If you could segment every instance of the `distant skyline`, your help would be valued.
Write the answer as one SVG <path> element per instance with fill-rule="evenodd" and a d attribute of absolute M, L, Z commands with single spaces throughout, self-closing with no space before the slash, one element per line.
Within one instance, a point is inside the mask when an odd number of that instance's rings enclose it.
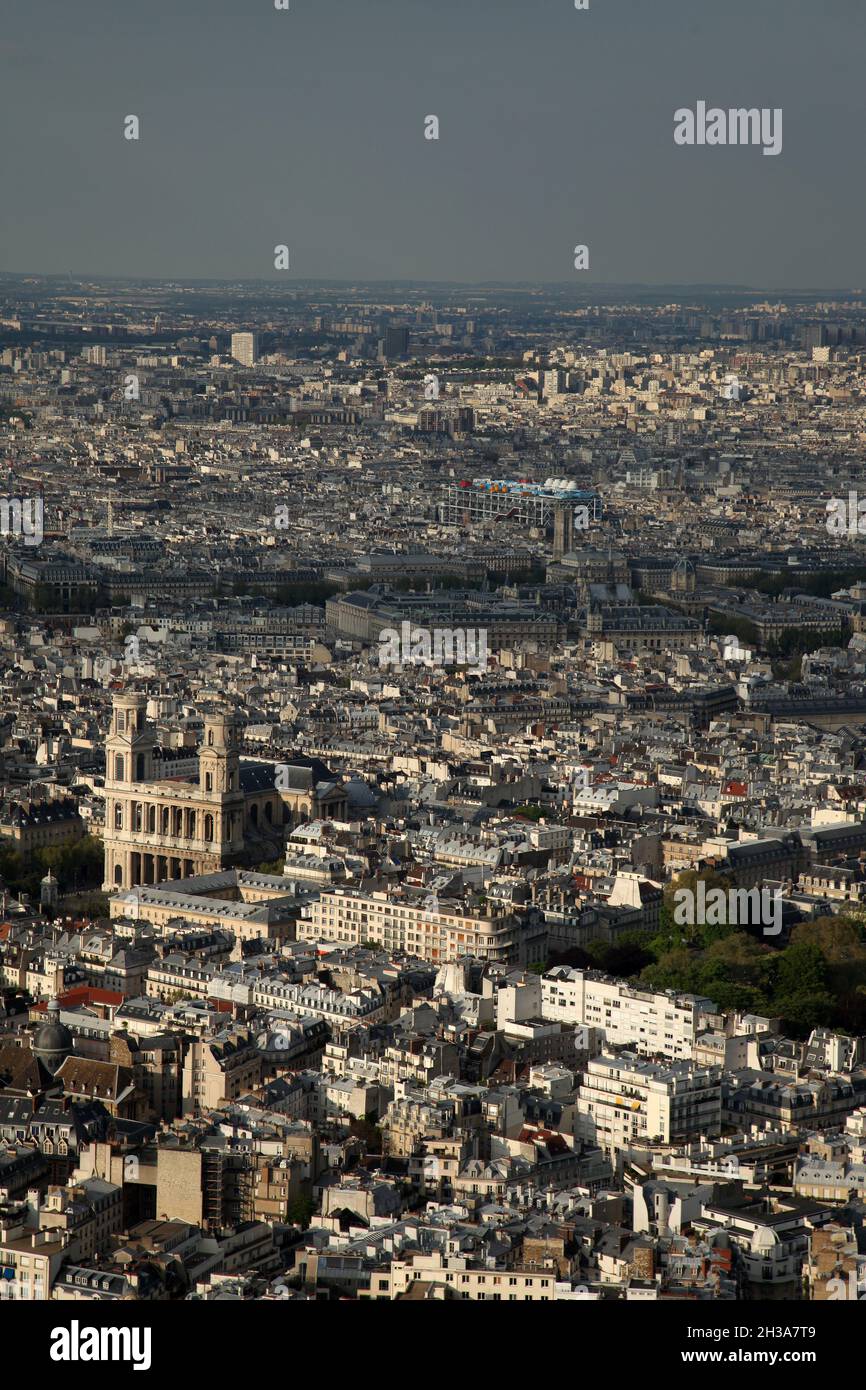
<path fill-rule="evenodd" d="M 862 302 L 866 297 L 866 286 L 775 286 L 692 283 L 593 282 L 583 278 L 577 286 L 571 281 L 523 282 L 395 279 L 389 276 L 376 279 L 315 277 L 311 278 L 278 277 L 268 278 L 107 275 L 96 272 L 23 272 L 0 269 L 0 287 L 13 302 L 17 284 L 25 298 L 37 281 L 50 287 L 49 298 L 60 292 L 65 284 L 79 287 L 85 294 L 88 286 L 114 286 L 121 300 L 125 289 L 138 286 L 155 290 L 235 291 L 248 295 L 254 304 L 260 298 L 262 312 L 285 296 L 314 302 L 330 296 L 338 300 L 396 298 L 458 300 L 498 295 L 503 305 L 510 296 L 562 298 L 567 307 L 573 290 L 573 304 L 581 308 L 604 304 L 663 306 L 672 296 L 685 305 L 705 306 L 714 312 L 756 309 L 781 303 L 807 305 L 811 302 Z"/>
<path fill-rule="evenodd" d="M 853 294 L 865 281 L 862 244 L 866 199 L 862 169 L 864 26 L 862 0 L 734 0 L 712 7 L 685 0 L 591 0 L 585 12 L 568 0 L 365 0 L 290 0 L 290 10 L 277 11 L 272 0 L 155 0 L 143 7 L 8 0 L 0 46 L 6 141 L 0 159 L 4 188 L 0 214 L 0 269 L 10 273 L 188 280 L 421 284 L 619 286 Z M 768 108 L 784 111 L 784 141 L 773 159 L 754 146 L 676 146 L 673 113 L 701 102 L 720 108 Z M 572 268 L 577 244 L 589 247 L 589 270 Z M 273 269 L 277 245 L 289 247 L 290 270 Z M 123 138 L 128 115 L 141 121 L 138 141 Z M 425 117 L 439 120 L 439 140 L 424 139 Z"/>

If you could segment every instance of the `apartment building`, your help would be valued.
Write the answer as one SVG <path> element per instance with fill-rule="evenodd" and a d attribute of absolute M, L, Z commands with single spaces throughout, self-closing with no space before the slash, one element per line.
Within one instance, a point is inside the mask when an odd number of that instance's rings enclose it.
<path fill-rule="evenodd" d="M 260 1085 L 262 1069 L 262 1056 L 249 1030 L 237 1029 L 224 1032 L 207 1041 L 195 1039 L 191 1043 L 184 1062 L 183 1075 L 183 1114 L 189 1114 L 198 1109 L 212 1109 L 225 1100 L 233 1100 Z"/>
<path fill-rule="evenodd" d="M 407 1260 L 394 1260 L 387 1270 L 372 1273 L 368 1297 L 375 1299 L 393 1299 L 405 1297 L 415 1281 L 441 1286 L 454 1296 L 473 1301 L 553 1301 L 556 1296 L 556 1274 L 550 1271 L 534 1272 L 523 1269 L 494 1270 L 471 1267 L 464 1256 L 444 1256 L 438 1251 L 427 1255 L 418 1253 Z"/>
<path fill-rule="evenodd" d="M 48 1298 L 54 1281 L 69 1253 L 69 1234 L 64 1231 L 33 1230 L 25 1221 L 25 1209 L 22 1205 L 18 1219 L 4 1220 L 0 1226 L 0 1300 L 41 1301 Z"/>
<path fill-rule="evenodd" d="M 866 1102 L 866 1072 L 860 1069 L 848 1076 L 833 1075 L 819 1079 L 787 1079 L 775 1073 L 746 1069 L 732 1075 L 727 1087 L 725 1102 L 725 1123 L 743 1131 L 754 1125 L 787 1133 L 796 1133 L 803 1129 L 816 1130 L 843 1125 L 847 1117 Z"/>
<path fill-rule="evenodd" d="M 292 1157 L 268 1158 L 257 1155 L 254 1178 L 254 1195 L 253 1202 L 254 1218 L 263 1221 L 289 1222 L 292 1208 L 307 1191 L 306 1179 L 308 1174 L 307 1165 Z"/>
<path fill-rule="evenodd" d="M 78 804 L 74 798 L 47 798 L 42 800 L 28 801 L 5 799 L 0 803 L 0 839 L 29 859 L 34 851 L 77 842 L 85 834 L 85 825 L 79 814 Z"/>
<path fill-rule="evenodd" d="M 205 1000 L 210 997 L 215 976 L 218 972 L 212 964 L 178 953 L 171 953 L 159 961 L 154 962 L 147 970 L 144 993 L 145 997 L 158 999 L 166 1003 L 180 996 Z"/>
<path fill-rule="evenodd" d="M 106 1247 L 110 1236 L 123 1229 L 123 1190 L 121 1186 L 93 1176 L 73 1187 L 50 1188 L 38 1213 L 39 1231 L 66 1234 L 78 1260 L 87 1259 Z"/>
<path fill-rule="evenodd" d="M 183 1040 L 178 1034 L 167 1032 L 153 1037 L 139 1038 L 124 1031 L 116 1033 L 109 1040 L 110 1060 L 131 1071 L 135 1088 L 142 1101 L 142 1117 L 152 1121 L 157 1120 L 172 1121 L 180 1111 Z"/>
<path fill-rule="evenodd" d="M 617 1056 L 604 1056 L 590 1060 L 579 1086 L 575 1124 L 575 1135 L 600 1145 L 609 1154 L 647 1144 L 707 1136 L 718 1136 L 721 1131 L 721 1069 L 717 1067 L 698 1067 L 687 1061 L 659 1064 L 640 1058 L 637 1054 L 625 1052 Z"/>
<path fill-rule="evenodd" d="M 427 1087 L 438 1077 L 458 1076 L 460 1069 L 460 1049 L 456 1043 L 434 1039 L 425 1039 L 413 1037 L 386 1047 L 378 1061 L 378 1078 L 383 1086 L 399 1086 L 400 1082 Z"/>
<path fill-rule="evenodd" d="M 832 1212 L 810 1201 L 795 1197 L 781 1199 L 760 1197 L 751 1202 L 714 1202 L 705 1204 L 701 1215 L 693 1219 L 693 1227 L 701 1236 L 720 1229 L 727 1232 L 739 1251 L 741 1270 L 756 1297 L 796 1298 L 800 1294 L 804 1263 L 808 1257 L 812 1233 L 832 1220 Z"/>
<path fill-rule="evenodd" d="M 338 1034 L 352 1028 L 380 1023 L 385 1019 L 387 1001 L 384 995 L 374 989 L 358 989 L 350 993 L 328 988 L 315 982 L 295 984 L 281 980 L 264 979 L 253 986 L 253 1003 L 264 1009 L 281 1009 L 325 1020 Z"/>
<path fill-rule="evenodd" d="M 412 1091 L 405 1090 L 388 1104 L 382 1126 L 384 1144 L 388 1153 L 403 1156 L 411 1156 L 423 1142 L 428 1149 L 436 1140 L 449 1138 L 454 1125 L 455 1109 L 453 1102 L 431 1100 L 422 1090 Z M 456 1163 L 453 1176 L 458 1171 Z"/>
<path fill-rule="evenodd" d="M 391 896 L 383 892 L 364 893 L 350 889 L 336 888 L 322 893 L 319 899 L 306 905 L 297 924 L 297 939 L 311 941 L 337 941 L 350 946 L 369 942 L 393 952 L 401 952 L 440 962 L 470 955 L 489 962 L 527 965 L 545 959 L 547 936 L 542 915 L 537 909 L 515 910 L 488 903 L 475 909 L 449 900 L 432 900 L 424 893 L 399 892 Z"/>
<path fill-rule="evenodd" d="M 854 1195 L 861 1202 L 866 1196 L 866 1164 L 860 1163 L 855 1164 L 829 1161 L 811 1153 L 794 1166 L 794 1192 L 798 1195 L 845 1206 Z"/>
<path fill-rule="evenodd" d="M 708 997 L 641 990 L 597 972 L 556 966 L 540 978 L 540 1013 L 543 1018 L 581 1026 L 592 1026 L 602 1031 L 607 1046 L 626 1046 L 644 1056 L 660 1055 L 674 1059 L 692 1059 L 697 1035 L 707 1026 L 706 1015 L 716 1013 L 716 1005 Z"/>

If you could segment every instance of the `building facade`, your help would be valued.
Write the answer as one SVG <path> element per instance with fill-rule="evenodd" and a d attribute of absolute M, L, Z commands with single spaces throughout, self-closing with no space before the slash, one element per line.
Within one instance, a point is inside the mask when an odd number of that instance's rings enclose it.
<path fill-rule="evenodd" d="M 533 908 L 525 911 L 503 910 L 490 904 L 475 910 L 447 901 L 434 903 L 424 894 L 390 896 L 384 892 L 363 893 L 353 889 L 336 888 L 324 891 L 317 900 L 305 905 L 297 925 L 297 940 L 336 941 L 349 946 L 369 942 L 391 951 L 400 951 L 434 961 L 454 960 L 469 955 L 485 961 L 523 965 L 543 961 L 546 955 L 547 937 L 542 914 Z"/>
<path fill-rule="evenodd" d="M 236 728 L 230 715 L 223 713 L 205 715 L 203 742 L 199 752 L 197 776 L 160 777 L 157 767 L 155 733 L 146 720 L 146 697 L 136 692 L 114 697 L 111 728 L 106 741 L 104 892 L 212 873 L 239 862 L 272 860 L 283 852 L 285 828 L 313 819 L 340 818 L 346 811 L 346 794 L 318 759 L 297 759 L 286 765 L 240 760 Z"/>

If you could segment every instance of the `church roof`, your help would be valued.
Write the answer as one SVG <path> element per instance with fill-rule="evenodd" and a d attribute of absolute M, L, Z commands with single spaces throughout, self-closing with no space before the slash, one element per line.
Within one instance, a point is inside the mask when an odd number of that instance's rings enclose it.
<path fill-rule="evenodd" d="M 251 793 L 275 788 L 277 781 L 277 767 L 284 769 L 280 779 L 280 789 L 306 791 L 318 783 L 333 782 L 333 774 L 319 758 L 308 758 L 295 755 L 280 763 L 241 762 L 239 772 L 240 787 L 245 792 Z"/>

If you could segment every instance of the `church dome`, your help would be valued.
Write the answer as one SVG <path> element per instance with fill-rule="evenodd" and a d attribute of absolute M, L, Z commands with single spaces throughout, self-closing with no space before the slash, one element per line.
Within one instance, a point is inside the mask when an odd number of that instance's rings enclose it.
<path fill-rule="evenodd" d="M 60 1020 L 60 1003 L 55 999 L 48 1003 L 48 1020 L 37 1029 L 34 1035 L 31 1050 L 53 1075 L 73 1049 L 73 1037 L 71 1031 Z"/>

